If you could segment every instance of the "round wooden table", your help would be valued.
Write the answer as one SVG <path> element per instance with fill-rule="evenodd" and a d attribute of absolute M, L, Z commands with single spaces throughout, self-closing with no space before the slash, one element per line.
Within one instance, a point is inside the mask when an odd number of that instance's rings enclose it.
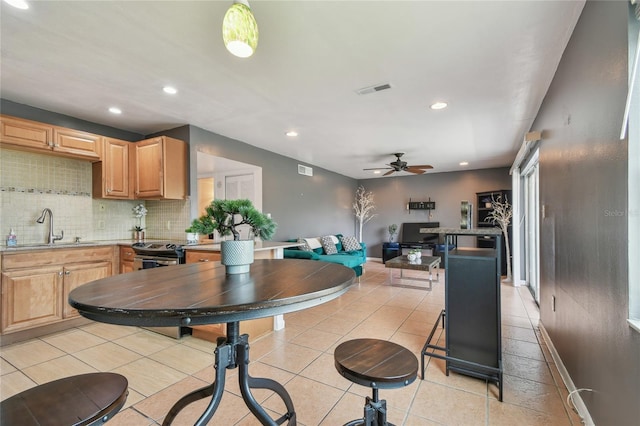
<path fill-rule="evenodd" d="M 239 380 L 242 397 L 253 414 L 265 425 L 296 424 L 295 412 L 291 398 L 283 386 L 271 379 L 250 377 L 248 373 L 249 355 L 248 335 L 239 335 L 239 321 L 278 315 L 312 307 L 334 299 L 345 293 L 353 282 L 356 275 L 352 269 L 332 263 L 295 259 L 278 260 L 255 260 L 247 274 L 226 275 L 224 266 L 217 262 L 180 265 L 142 270 L 93 281 L 74 289 L 69 296 L 69 303 L 84 316 L 95 321 L 123 325 L 153 327 L 184 326 L 223 323 L 227 323 L 227 337 L 218 342 L 215 352 L 215 383 L 184 396 L 170 410 L 162 425 L 169 425 L 181 409 L 193 402 L 212 395 L 210 403 L 196 424 L 203 425 L 210 420 L 221 400 L 224 388 L 226 369 L 239 368 Z M 272 390 L 282 398 L 288 412 L 278 419 L 273 420 L 257 402 L 251 393 L 250 388 L 264 388 Z"/>

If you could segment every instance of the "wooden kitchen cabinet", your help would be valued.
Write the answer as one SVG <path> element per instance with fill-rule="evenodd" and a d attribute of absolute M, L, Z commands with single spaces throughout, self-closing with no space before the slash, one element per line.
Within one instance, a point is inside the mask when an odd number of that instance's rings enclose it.
<path fill-rule="evenodd" d="M 165 136 L 161 136 L 134 143 L 132 176 L 134 183 L 134 198 L 139 199 L 182 199 L 186 197 L 187 168 L 186 164 L 187 154 L 186 145 L 183 141 Z"/>
<path fill-rule="evenodd" d="M 63 153 L 69 156 L 96 161 L 100 160 L 102 137 L 98 135 L 76 130 L 58 127 L 54 127 L 54 140 L 53 151 L 57 153 Z"/>
<path fill-rule="evenodd" d="M 92 163 L 93 198 L 126 199 L 133 198 L 132 183 L 130 179 L 130 151 L 133 147 L 133 143 L 127 141 L 110 138 L 103 138 L 102 156 L 102 161 Z"/>
<path fill-rule="evenodd" d="M 134 271 L 134 265 L 133 267 L 134 262 L 135 252 L 132 247 L 126 246 L 120 246 L 119 253 L 120 254 L 119 259 L 119 272 L 120 274 Z"/>
<path fill-rule="evenodd" d="M 34 151 L 40 151 L 51 152 L 53 143 L 53 126 L 33 121 L 6 116 L 0 116 L 0 140 L 3 145 L 9 145 Z"/>
<path fill-rule="evenodd" d="M 26 270 L 8 271 L 2 273 L 2 334 L 38 326 L 62 320 L 62 308 L 60 296 L 62 292 L 62 269 L 58 266 L 49 266 Z"/>
<path fill-rule="evenodd" d="M 70 292 L 81 285 L 99 279 L 108 277 L 112 275 L 112 262 L 93 262 L 89 263 L 85 263 L 66 265 L 63 269 L 63 318 L 79 317 L 78 311 L 70 306 L 68 302 L 68 297 Z"/>
<path fill-rule="evenodd" d="M 68 248 L 22 251 L 2 255 L 1 300 L 2 312 L 0 330 L 3 335 L 61 322 L 78 317 L 77 313 L 68 303 L 68 295 L 75 288 L 87 282 L 111 276 L 113 272 L 114 246 L 99 247 Z"/>
<path fill-rule="evenodd" d="M 208 262 L 211 261 L 220 261 L 221 257 L 220 252 L 209 251 L 205 250 L 190 250 L 186 250 L 186 255 L 185 259 L 186 263 Z"/>
<path fill-rule="evenodd" d="M 6 146 L 35 152 L 39 152 L 94 161 L 99 161 L 101 153 L 101 136 L 82 131 L 74 130 L 10 116 L 0 116 L 0 142 Z"/>

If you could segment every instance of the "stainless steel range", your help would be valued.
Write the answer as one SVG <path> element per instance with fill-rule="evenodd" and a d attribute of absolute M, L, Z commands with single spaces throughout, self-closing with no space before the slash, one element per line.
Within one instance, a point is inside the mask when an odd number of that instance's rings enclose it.
<path fill-rule="evenodd" d="M 164 242 L 139 242 L 133 244 L 132 247 L 136 255 L 134 258 L 134 270 L 146 269 L 181 264 L 185 263 L 185 254 L 182 245 Z"/>
<path fill-rule="evenodd" d="M 169 242 L 139 242 L 132 244 L 132 248 L 136 254 L 134 258 L 134 270 L 139 270 L 176 265 L 185 263 L 185 253 L 182 245 Z M 191 334 L 191 329 L 187 327 L 143 327 L 146 329 L 177 339 L 187 334 Z"/>

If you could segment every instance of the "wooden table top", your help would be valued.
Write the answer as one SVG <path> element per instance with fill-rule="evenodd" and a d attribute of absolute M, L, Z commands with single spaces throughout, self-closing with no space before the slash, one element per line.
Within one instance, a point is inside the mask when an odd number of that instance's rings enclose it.
<path fill-rule="evenodd" d="M 124 325 L 147 326 L 184 326 L 231 322 L 272 316 L 312 307 L 334 299 L 346 292 L 356 277 L 352 269 L 341 265 L 324 262 L 299 259 L 279 259 L 275 260 L 254 260 L 249 274 L 226 275 L 224 266 L 216 262 L 195 263 L 143 270 L 113 276 L 88 283 L 73 290 L 69 296 L 69 303 L 84 316 L 96 321 Z"/>

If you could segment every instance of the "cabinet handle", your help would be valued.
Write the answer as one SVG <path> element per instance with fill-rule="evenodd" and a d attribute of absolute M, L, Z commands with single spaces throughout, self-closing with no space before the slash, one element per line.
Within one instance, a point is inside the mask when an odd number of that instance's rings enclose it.
<path fill-rule="evenodd" d="M 59 271 L 58 274 L 61 278 L 63 275 L 63 271 Z"/>
<path fill-rule="evenodd" d="M 65 275 L 67 275 L 67 276 L 71 274 L 71 271 L 67 271 L 69 270 L 65 271 Z"/>
<path fill-rule="evenodd" d="M 202 262 L 208 262 L 209 260 L 210 259 L 206 259 L 202 258 L 197 261 Z"/>

